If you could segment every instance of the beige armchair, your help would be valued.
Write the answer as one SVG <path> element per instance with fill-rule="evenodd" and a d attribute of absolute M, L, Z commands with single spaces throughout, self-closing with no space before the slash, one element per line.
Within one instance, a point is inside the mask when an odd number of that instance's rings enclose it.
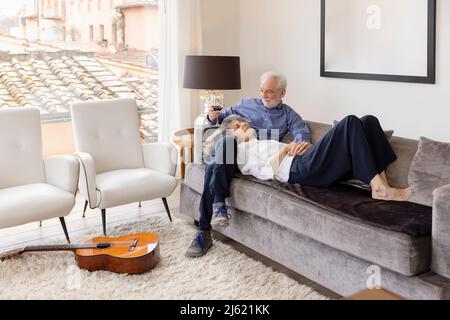
<path fill-rule="evenodd" d="M 75 155 L 80 164 L 80 174 L 79 191 L 86 198 L 85 211 L 88 203 L 91 209 L 100 208 L 102 214 L 103 232 L 106 236 L 106 209 L 130 203 L 161 198 L 163 202 L 170 221 L 172 220 L 166 198 L 172 194 L 176 187 L 175 173 L 177 158 L 177 149 L 171 144 L 157 143 L 141 144 L 139 129 L 139 116 L 135 99 L 120 98 L 106 100 L 74 103 L 71 108 L 76 150 Z"/>
<path fill-rule="evenodd" d="M 40 113 L 38 109 L 25 107 L 11 109 L 0 108 L 0 228 L 6 228 L 33 222 L 59 217 L 68 243 L 70 241 L 64 217 L 68 215 L 74 206 L 78 180 L 79 166 L 78 162 L 71 156 L 56 156 L 43 160 L 42 150 Z"/>

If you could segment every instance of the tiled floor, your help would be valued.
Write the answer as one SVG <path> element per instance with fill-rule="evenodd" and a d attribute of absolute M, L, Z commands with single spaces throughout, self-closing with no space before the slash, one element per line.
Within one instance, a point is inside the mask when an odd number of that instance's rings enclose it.
<path fill-rule="evenodd" d="M 13 249 L 29 245 L 44 244 L 50 240 L 60 239 L 64 243 L 64 235 L 60 224 L 59 219 L 52 219 L 43 222 L 42 227 L 40 227 L 38 222 L 6 229 L 0 229 L 0 253 Z M 265 257 L 237 242 L 216 232 L 212 235 L 215 239 L 221 241 L 230 245 L 237 250 L 258 261 L 276 270 L 285 274 L 299 282 L 313 288 L 318 292 L 332 299 L 342 298 L 335 293 L 291 270 Z M 141 208 L 135 203 L 107 210 L 107 224 L 115 224 L 132 219 L 142 219 L 150 215 L 160 212 L 164 212 L 163 202 L 159 199 L 155 200 L 143 202 Z M 84 199 L 78 197 L 77 202 L 71 214 L 66 217 L 66 222 L 70 236 L 73 238 L 88 228 L 98 228 L 100 236 L 102 232 L 102 227 L 100 210 L 94 210 L 88 209 L 86 213 L 86 217 L 82 219 L 82 212 L 84 204 Z M 184 219 L 189 219 L 188 217 L 178 213 L 179 199 L 179 187 L 173 195 L 167 199 L 172 215 Z"/>

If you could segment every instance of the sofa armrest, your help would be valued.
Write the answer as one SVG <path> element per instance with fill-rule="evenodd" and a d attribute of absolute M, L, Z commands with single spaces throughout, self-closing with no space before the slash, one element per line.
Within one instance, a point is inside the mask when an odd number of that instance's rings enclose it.
<path fill-rule="evenodd" d="M 450 232 L 449 234 L 450 226 L 450 185 L 446 185 L 434 190 L 433 195 L 432 231 L 432 254 L 431 269 L 436 273 L 444 276 L 450 279 Z"/>
<path fill-rule="evenodd" d="M 152 169 L 162 173 L 170 175 L 175 176 L 178 157 L 178 150 L 173 144 L 169 143 L 150 143 L 142 145 L 144 160 L 144 164 L 146 168 Z"/>
<path fill-rule="evenodd" d="M 74 195 L 76 194 L 79 176 L 79 163 L 73 157 L 60 155 L 62 156 L 53 156 L 48 158 L 44 160 L 46 176 L 47 183 L 62 189 L 71 193 Z"/>
<path fill-rule="evenodd" d="M 88 200 L 90 208 L 93 209 L 98 206 L 97 202 L 96 183 L 96 171 L 95 164 L 94 160 L 90 154 L 86 153 L 79 152 L 73 154 L 74 158 L 79 161 L 79 170 L 80 174 L 78 187 L 81 194 Z"/>

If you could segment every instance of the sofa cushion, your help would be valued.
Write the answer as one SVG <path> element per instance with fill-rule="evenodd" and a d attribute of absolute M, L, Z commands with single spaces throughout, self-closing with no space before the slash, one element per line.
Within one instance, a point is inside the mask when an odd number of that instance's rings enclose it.
<path fill-rule="evenodd" d="M 433 191 L 437 188 L 450 184 L 450 143 L 439 142 L 423 137 L 421 137 L 419 141 L 419 146 L 411 165 L 408 177 L 408 181 L 411 187 L 412 191 L 411 201 L 417 203 L 429 206 L 433 206 Z"/>
<path fill-rule="evenodd" d="M 373 200 L 366 191 L 344 186 L 337 186 L 330 188 L 320 188 L 306 187 L 273 181 L 261 181 L 248 176 L 236 176 L 231 185 L 231 197 L 226 201 L 229 205 L 239 210 L 248 212 L 264 218 L 330 246 L 405 275 L 414 275 L 428 270 L 430 255 L 431 208 L 411 203 L 389 202 Z M 190 165 L 187 169 L 185 184 L 199 193 L 202 193 L 204 172 L 205 167 L 200 165 Z"/>
<path fill-rule="evenodd" d="M 309 186 L 304 186 L 297 184 L 283 183 L 276 181 L 262 181 L 249 176 L 239 176 L 240 178 L 272 187 L 285 193 L 296 197 L 300 199 L 325 208 L 337 214 L 349 217 L 353 220 L 388 230 L 393 231 L 401 232 L 413 237 L 427 237 L 431 236 L 432 211 L 430 207 L 416 204 L 411 202 L 400 202 L 376 200 L 371 198 L 370 193 L 359 188 L 355 188 L 349 185 L 336 184 L 328 188 L 321 188 Z"/>
<path fill-rule="evenodd" d="M 325 134 L 331 129 L 331 125 L 310 121 L 306 121 L 310 129 L 311 133 L 311 140 L 312 144 L 318 143 L 317 142 L 321 139 L 322 139 Z"/>

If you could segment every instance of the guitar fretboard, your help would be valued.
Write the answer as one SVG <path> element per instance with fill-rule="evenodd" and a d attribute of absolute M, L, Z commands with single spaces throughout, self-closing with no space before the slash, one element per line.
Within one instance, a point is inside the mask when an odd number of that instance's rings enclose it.
<path fill-rule="evenodd" d="M 97 244 L 93 243 L 94 244 L 77 244 L 55 245 L 49 245 L 33 246 L 29 246 L 25 247 L 24 251 L 26 252 L 35 251 L 73 251 L 79 249 L 93 249 L 97 248 Z"/>

